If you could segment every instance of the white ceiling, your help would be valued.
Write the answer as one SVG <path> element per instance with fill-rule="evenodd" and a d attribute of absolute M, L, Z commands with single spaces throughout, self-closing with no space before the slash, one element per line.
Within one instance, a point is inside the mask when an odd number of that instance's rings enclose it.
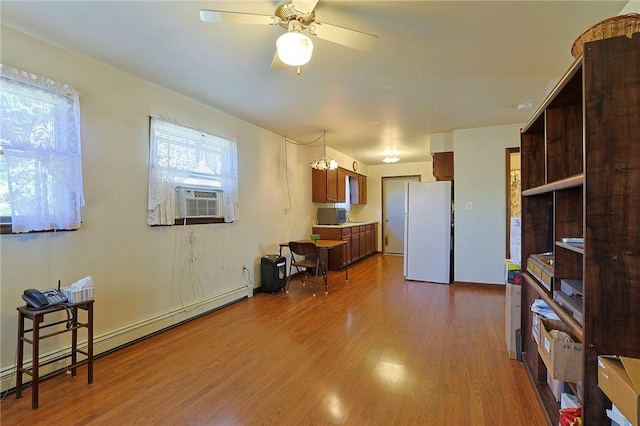
<path fill-rule="evenodd" d="M 200 22 L 200 8 L 273 15 L 277 1 L 0 1 L 1 23 L 117 68 L 299 142 L 315 140 L 325 129 L 328 146 L 368 164 L 379 164 L 387 152 L 394 151 L 403 162 L 429 160 L 428 135 L 459 129 L 526 122 L 533 110 L 519 111 L 517 105 L 529 101 L 538 106 L 552 83 L 560 77 L 573 61 L 569 51 L 575 39 L 586 27 L 621 12 L 627 1 L 333 1 L 321 0 L 315 10 L 316 20 L 379 35 L 379 41 L 371 52 L 362 52 L 315 38 L 312 59 L 297 76 L 294 70 L 270 71 L 277 37 L 285 31 L 282 27 Z"/>

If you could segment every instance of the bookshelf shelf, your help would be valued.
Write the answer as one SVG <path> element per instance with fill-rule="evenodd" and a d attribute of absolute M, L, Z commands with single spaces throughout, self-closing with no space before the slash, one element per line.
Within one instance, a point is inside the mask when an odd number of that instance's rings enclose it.
<path fill-rule="evenodd" d="M 565 189 L 577 187 L 583 185 L 584 177 L 583 173 L 578 175 L 574 176 L 555 182 L 538 186 L 538 187 L 529 189 L 522 192 L 522 196 L 526 197 L 531 196 L 548 193 Z"/>
<path fill-rule="evenodd" d="M 574 244 L 559 242 L 561 241 L 556 241 L 555 245 L 557 247 L 572 251 L 580 254 L 584 254 L 584 250 L 583 245 Z"/>

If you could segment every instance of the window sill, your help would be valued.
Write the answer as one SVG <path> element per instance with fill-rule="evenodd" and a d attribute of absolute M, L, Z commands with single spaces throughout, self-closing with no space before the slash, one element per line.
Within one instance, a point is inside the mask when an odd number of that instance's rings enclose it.
<path fill-rule="evenodd" d="M 199 217 L 201 218 L 193 218 L 175 219 L 174 224 L 170 225 L 149 225 L 155 227 L 167 226 L 180 225 L 191 225 L 208 224 L 225 223 L 224 218 Z"/>
<path fill-rule="evenodd" d="M 175 219 L 175 225 L 189 225 L 204 224 L 221 223 L 225 223 L 223 218 L 200 217 L 201 218 L 193 218 Z"/>
<path fill-rule="evenodd" d="M 33 234 L 37 233 L 58 232 L 74 232 L 78 229 L 53 229 L 36 231 L 22 232 L 12 232 L 12 223 L 0 223 L 0 235 L 8 234 L 19 235 Z"/>

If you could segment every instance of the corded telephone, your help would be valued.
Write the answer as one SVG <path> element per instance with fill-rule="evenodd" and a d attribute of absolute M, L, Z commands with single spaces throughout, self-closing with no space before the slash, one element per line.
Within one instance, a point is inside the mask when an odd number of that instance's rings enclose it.
<path fill-rule="evenodd" d="M 28 289 L 23 292 L 22 298 L 27 304 L 29 308 L 39 309 L 46 306 L 62 304 L 68 301 L 67 297 L 59 290 L 51 289 L 41 291 L 33 289 Z"/>

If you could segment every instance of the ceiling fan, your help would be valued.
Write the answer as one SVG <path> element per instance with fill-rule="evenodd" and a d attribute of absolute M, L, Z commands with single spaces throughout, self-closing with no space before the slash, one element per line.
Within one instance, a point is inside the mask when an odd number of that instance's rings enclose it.
<path fill-rule="evenodd" d="M 257 25 L 278 25 L 288 30 L 286 34 L 281 35 L 276 42 L 276 53 L 271 65 L 271 69 L 281 69 L 290 66 L 295 66 L 300 74 L 300 67 L 310 60 L 313 48 L 313 44 L 310 38 L 302 32 L 307 32 L 311 35 L 325 40 L 362 51 L 370 51 L 378 40 L 378 36 L 322 22 L 317 21 L 314 9 L 319 0 L 284 0 L 279 2 L 273 15 L 267 15 L 203 9 L 200 12 L 200 18 L 203 22 L 252 24 Z"/>

